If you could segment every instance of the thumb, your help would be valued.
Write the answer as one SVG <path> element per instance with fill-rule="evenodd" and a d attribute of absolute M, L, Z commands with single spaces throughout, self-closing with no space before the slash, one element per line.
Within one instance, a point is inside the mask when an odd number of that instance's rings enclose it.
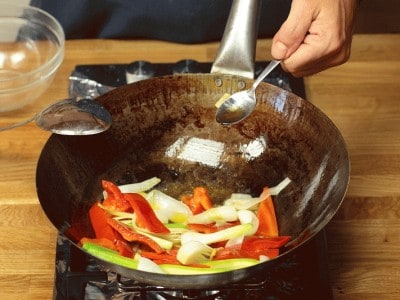
<path fill-rule="evenodd" d="M 282 60 L 287 58 L 296 51 L 303 41 L 311 25 L 312 21 L 312 10 L 310 6 L 307 1 L 299 1 L 293 0 L 291 8 L 288 17 L 279 30 L 273 38 L 271 50 L 271 54 L 274 59 Z"/>

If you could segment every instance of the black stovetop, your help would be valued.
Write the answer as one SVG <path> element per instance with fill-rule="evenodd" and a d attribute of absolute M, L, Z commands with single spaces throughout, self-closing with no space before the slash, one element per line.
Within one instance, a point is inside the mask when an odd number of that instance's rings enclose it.
<path fill-rule="evenodd" d="M 151 63 L 144 61 L 138 61 L 128 64 L 115 64 L 81 65 L 77 65 L 71 74 L 83 78 L 88 78 L 106 86 L 117 87 L 136 80 L 137 78 L 163 76 L 164 75 L 188 73 L 209 73 L 211 69 L 211 63 L 198 62 L 190 59 L 186 59 L 173 63 Z M 304 99 L 306 98 L 303 78 L 296 78 L 289 74 L 284 72 L 279 64 L 264 80 L 264 81 L 292 92 Z M 254 70 L 256 78 L 261 72 L 267 66 L 268 62 L 256 62 Z"/>
<path fill-rule="evenodd" d="M 105 299 L 205 299 L 265 299 L 270 300 L 313 299 L 332 299 L 332 295 L 329 278 L 329 271 L 325 235 L 323 231 L 314 238 L 289 255 L 275 268 L 258 277 L 210 290 L 172 290 L 157 286 L 144 285 L 131 279 L 124 278 L 115 273 L 104 270 L 91 258 L 61 235 L 58 236 L 56 248 L 55 279 L 53 299 L 58 300 Z M 135 62 L 131 64 L 91 65 L 79 65 L 73 70 L 72 75 L 91 79 L 103 85 L 117 87 L 127 83 L 126 70 L 134 74 L 157 76 L 178 73 L 208 73 L 211 67 L 211 63 L 201 63 L 191 60 L 183 60 L 176 63 L 161 63 Z M 290 91 L 305 99 L 305 90 L 303 80 L 292 76 L 286 73 L 279 66 L 268 76 L 265 81 Z M 268 62 L 257 62 L 255 66 L 255 75 L 262 71 Z"/>

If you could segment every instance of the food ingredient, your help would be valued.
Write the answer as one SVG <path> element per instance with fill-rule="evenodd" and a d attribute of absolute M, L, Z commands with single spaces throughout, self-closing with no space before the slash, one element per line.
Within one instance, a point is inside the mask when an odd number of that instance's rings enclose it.
<path fill-rule="evenodd" d="M 195 187 L 190 195 L 181 195 L 181 199 L 176 199 L 155 188 L 160 182 L 160 178 L 154 177 L 142 182 L 121 186 L 116 185 L 110 181 L 102 180 L 104 200 L 95 202 L 89 210 L 89 217 L 95 236 L 82 238 L 80 242 L 84 250 L 101 259 L 130 268 L 149 272 L 184 275 L 189 274 L 202 274 L 224 272 L 255 265 L 263 261 L 275 258 L 283 247 L 290 241 L 291 236 L 280 236 L 273 197 L 280 193 L 291 181 L 287 177 L 275 187 L 265 187 L 258 197 L 236 193 L 219 206 L 214 205 L 206 187 Z"/>

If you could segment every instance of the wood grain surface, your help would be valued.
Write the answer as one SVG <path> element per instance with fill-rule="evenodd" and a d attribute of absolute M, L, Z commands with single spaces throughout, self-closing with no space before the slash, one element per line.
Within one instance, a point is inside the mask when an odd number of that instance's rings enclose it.
<path fill-rule="evenodd" d="M 351 179 L 347 195 L 337 214 L 327 227 L 331 282 L 335 299 L 400 299 L 400 87 L 400 34 L 395 34 L 377 35 L 355 35 L 351 57 L 348 63 L 305 79 L 307 99 L 311 101 L 330 117 L 342 133 L 348 146 L 351 162 Z M 0 134 L 0 299 L 52 299 L 56 231 L 41 209 L 35 190 L 35 170 L 38 157 L 49 133 L 39 130 L 33 123 Z M 19 121 L 30 116 L 51 102 L 67 97 L 68 76 L 77 64 L 127 63 L 138 60 L 146 60 L 152 62 L 172 62 L 187 58 L 203 61 L 213 61 L 219 43 L 184 45 L 155 41 L 75 40 L 66 42 L 65 59 L 48 91 L 37 101 L 20 110 L 6 113 L 0 113 L 0 126 Z M 271 40 L 259 40 L 257 48 L 257 60 L 269 60 Z"/>

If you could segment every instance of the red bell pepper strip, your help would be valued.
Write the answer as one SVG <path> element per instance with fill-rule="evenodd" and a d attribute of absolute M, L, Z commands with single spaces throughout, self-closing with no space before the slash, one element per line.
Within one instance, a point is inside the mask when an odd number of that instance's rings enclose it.
<path fill-rule="evenodd" d="M 115 246 L 120 255 L 125 256 L 123 257 L 133 258 L 135 253 L 134 252 L 132 248 L 126 241 L 122 239 L 118 239 L 115 243 Z"/>
<path fill-rule="evenodd" d="M 132 258 L 134 254 L 132 248 L 123 240 L 121 236 L 108 222 L 110 218 L 109 214 L 100 207 L 96 203 L 89 209 L 89 215 L 92 226 L 95 233 L 96 239 L 91 239 L 86 242 L 91 242 L 106 248 L 118 251 L 120 255 Z M 85 240 L 81 238 L 81 244 L 83 244 Z"/>
<path fill-rule="evenodd" d="M 109 240 L 114 243 L 115 243 L 116 240 L 120 238 L 119 234 L 108 224 L 107 220 L 109 217 L 108 213 L 98 206 L 98 203 L 94 203 L 90 209 L 89 210 L 89 218 L 96 237 L 98 239 L 104 238 Z"/>
<path fill-rule="evenodd" d="M 266 237 L 268 238 L 253 236 L 246 236 L 241 244 L 236 245 L 219 249 L 218 250 L 214 259 L 218 260 L 222 259 L 239 258 L 250 258 L 259 259 L 260 255 L 266 256 L 272 259 L 279 255 L 279 248 L 285 245 L 291 238 L 290 236 Z"/>
<path fill-rule="evenodd" d="M 176 257 L 177 253 L 177 250 L 169 250 L 164 253 L 159 254 L 154 252 L 146 251 L 141 251 L 140 255 L 149 259 L 150 259 L 157 264 L 167 264 L 182 265 L 178 260 Z M 209 266 L 208 265 L 200 264 L 189 264 L 185 266 L 204 268 L 209 268 Z"/>
<path fill-rule="evenodd" d="M 243 241 L 241 245 L 241 249 L 244 250 L 257 250 L 272 249 L 270 248 L 276 249 L 280 248 L 286 244 L 291 238 L 290 236 L 265 237 L 250 236 L 246 236 Z"/>
<path fill-rule="evenodd" d="M 265 198 L 260 204 L 257 212 L 257 216 L 259 220 L 259 226 L 256 235 L 267 237 L 275 237 L 279 235 L 278 227 L 273 200 L 271 196 L 267 187 L 265 187 L 259 198 Z"/>
<path fill-rule="evenodd" d="M 147 246 L 157 253 L 163 253 L 164 251 L 157 243 L 148 237 L 139 233 L 136 232 L 128 226 L 114 219 L 108 217 L 107 221 L 110 226 L 120 233 L 123 238 L 127 241 L 132 242 L 138 242 Z"/>
<path fill-rule="evenodd" d="M 158 264 L 168 263 L 169 264 L 175 264 L 179 263 L 179 262 L 176 257 L 176 255 L 177 251 L 167 251 L 163 253 L 159 253 L 148 251 L 142 251 L 141 250 L 140 255 L 144 257 L 152 260 Z"/>
<path fill-rule="evenodd" d="M 103 180 L 102 181 L 102 185 L 103 189 L 107 192 L 107 196 L 102 203 L 104 207 L 110 208 L 116 210 L 124 212 L 132 212 L 132 208 L 131 206 L 124 197 L 124 195 L 120 190 L 117 185 L 109 181 Z"/>
<path fill-rule="evenodd" d="M 231 248 L 224 248 L 217 250 L 217 252 L 213 259 L 215 260 L 219 260 L 235 258 L 248 258 L 259 259 L 261 255 L 269 257 L 271 259 L 277 257 L 279 254 L 279 249 L 271 248 L 272 249 L 254 250 L 247 250 Z"/>
<path fill-rule="evenodd" d="M 142 195 L 134 193 L 124 193 L 124 197 L 131 206 L 136 216 L 136 222 L 139 227 L 144 228 L 148 230 L 153 233 L 162 234 L 167 234 L 171 231 L 158 219 L 149 203 Z"/>

